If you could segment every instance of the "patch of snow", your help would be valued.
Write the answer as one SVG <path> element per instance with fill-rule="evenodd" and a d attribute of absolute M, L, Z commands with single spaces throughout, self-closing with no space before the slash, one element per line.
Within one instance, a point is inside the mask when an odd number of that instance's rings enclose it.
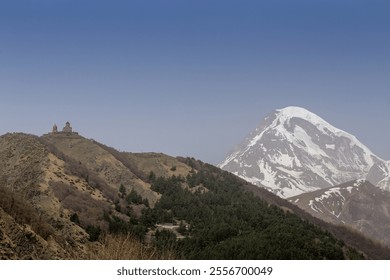
<path fill-rule="evenodd" d="M 295 157 L 291 157 L 287 154 L 283 154 L 279 152 L 279 154 L 274 156 L 273 161 L 275 163 L 278 165 L 287 166 L 285 167 L 293 168 L 294 164 Z"/>
<path fill-rule="evenodd" d="M 269 163 L 263 160 L 265 159 L 261 159 L 261 160 L 257 162 L 258 165 L 261 173 L 263 174 L 264 178 L 261 182 L 266 186 L 273 188 L 277 187 L 277 184 L 275 180 L 276 171 L 272 170 L 272 167 L 268 164 Z"/>
<path fill-rule="evenodd" d="M 221 163 L 217 165 L 218 167 L 222 169 L 238 156 L 238 154 L 241 152 L 237 151 L 233 153 L 225 159 L 226 160 Z"/>
<path fill-rule="evenodd" d="M 335 144 L 326 144 L 326 149 L 330 149 L 335 150 Z"/>
<path fill-rule="evenodd" d="M 315 201 L 319 202 L 325 199 L 327 199 L 334 195 L 337 196 L 341 197 L 341 201 L 343 202 L 345 201 L 345 197 L 341 194 L 340 189 L 339 187 L 334 187 L 336 188 L 332 188 L 324 192 L 324 194 L 320 197 L 315 198 Z"/>
<path fill-rule="evenodd" d="M 353 186 L 355 187 L 359 187 L 361 185 L 365 182 L 365 179 L 359 179 L 358 181 L 357 179 Z"/>
<path fill-rule="evenodd" d="M 315 205 L 314 201 L 312 200 L 309 201 L 309 206 L 310 206 L 312 210 L 318 213 L 323 213 L 323 211 Z"/>
<path fill-rule="evenodd" d="M 280 189 L 281 194 L 277 194 L 282 197 L 291 197 L 296 196 L 305 192 L 306 191 L 295 186 L 290 184 L 290 187 L 292 188 L 286 188 Z"/>
<path fill-rule="evenodd" d="M 248 177 L 244 175 L 241 175 L 236 172 L 233 173 L 233 174 L 239 177 L 252 184 L 257 185 L 258 183 L 262 183 L 260 182 L 262 181 L 257 178 L 253 177 Z"/>
<path fill-rule="evenodd" d="M 296 178 L 300 178 L 300 176 L 304 173 L 300 171 L 291 170 L 281 166 L 276 167 L 281 171 L 287 173 L 289 175 L 291 175 L 291 177 Z"/>
<path fill-rule="evenodd" d="M 327 157 L 329 156 L 325 153 L 323 151 L 318 145 L 313 142 L 311 137 L 307 134 L 305 130 L 299 126 L 296 126 L 294 130 L 294 133 L 298 139 L 302 140 L 305 143 L 306 147 L 302 147 L 302 145 L 298 143 L 296 145 L 306 149 L 308 153 L 312 155 L 312 156 Z"/>

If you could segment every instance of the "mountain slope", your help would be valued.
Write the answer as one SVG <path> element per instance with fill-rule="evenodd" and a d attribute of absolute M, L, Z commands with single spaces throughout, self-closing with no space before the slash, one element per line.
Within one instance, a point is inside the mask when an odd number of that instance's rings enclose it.
<path fill-rule="evenodd" d="M 379 162 L 374 164 L 371 168 L 367 176 L 367 180 L 369 181 L 376 186 L 384 190 L 390 191 L 390 161 L 385 162 L 384 160 L 383 162 Z"/>
<path fill-rule="evenodd" d="M 62 259 L 86 255 L 89 251 L 91 236 L 109 230 L 109 222 L 103 218 L 106 213 L 129 221 L 129 217 L 118 211 L 122 207 L 139 216 L 146 203 L 151 206 L 159 199 L 160 195 L 150 190 L 150 183 L 138 177 L 113 155 L 92 141 L 76 134 L 48 134 L 41 137 L 20 133 L 10 133 L 0 137 L 0 222 L 2 226 L 0 234 L 0 243 L 9 249 L 1 254 L 0 258 L 39 258 Z M 41 248 L 37 254 L 29 254 L 25 243 L 21 243 L 24 237 L 36 240 L 35 248 Z M 169 156 L 159 155 L 160 161 L 179 166 L 183 163 Z M 138 200 L 143 199 L 143 203 L 127 203 L 125 194 L 133 193 Z M 176 172 L 169 170 L 164 176 L 169 176 Z M 161 177 L 164 169 L 158 167 Z M 142 177 L 149 177 L 146 173 Z M 192 169 L 188 166 L 186 170 Z"/>
<path fill-rule="evenodd" d="M 83 244 L 87 238 L 87 234 L 80 228 L 61 216 L 67 214 L 53 194 L 45 180 L 45 174 L 50 162 L 49 153 L 36 136 L 17 133 L 19 134 L 7 134 L 0 137 L 0 186 L 1 198 L 0 202 L 2 227 L 2 234 L 13 249 L 13 253 L 6 258 L 35 258 L 34 253 L 30 254 L 26 248 L 26 243 L 21 242 L 22 239 L 31 240 L 33 246 L 38 249 L 37 256 L 52 258 L 65 258 L 70 257 L 66 250 L 67 244 L 74 244 L 73 251 L 78 252 L 84 251 Z M 43 244 L 50 241 L 54 245 L 53 250 Z M 26 234 L 15 235 L 15 230 Z M 57 229 L 53 226 L 58 226 L 65 230 Z M 62 250 L 54 249 L 58 247 Z"/>
<path fill-rule="evenodd" d="M 68 162 L 73 161 L 73 168 L 69 168 L 69 172 L 75 172 L 76 174 L 80 171 L 80 167 L 93 172 L 97 177 L 108 185 L 106 189 L 111 189 L 118 190 L 121 184 L 127 186 L 131 186 L 144 197 L 148 199 L 150 203 L 154 203 L 158 197 L 157 195 L 150 190 L 150 185 L 139 178 L 110 152 L 104 149 L 95 142 L 78 135 L 48 134 L 41 137 L 41 141 L 46 145 L 52 148 L 54 152 L 60 156 L 65 155 L 68 161 Z"/>
<path fill-rule="evenodd" d="M 370 169 L 374 164 L 382 161 L 352 135 L 331 125 L 321 118 L 305 109 L 297 107 L 288 107 L 281 110 L 277 110 L 265 118 L 257 129 L 248 136 L 246 140 L 221 163 L 218 167 L 231 172 L 256 185 L 263 186 L 282 197 L 289 197 L 321 188 L 325 188 L 356 179 L 365 178 Z"/>
<path fill-rule="evenodd" d="M 376 187 L 369 182 L 364 180 L 357 180 L 337 186 L 299 195 L 289 199 L 290 202 L 294 203 L 304 210 L 316 217 L 335 224 L 346 225 L 351 227 L 376 240 L 379 240 L 389 246 L 390 244 L 390 192 L 385 191 Z"/>

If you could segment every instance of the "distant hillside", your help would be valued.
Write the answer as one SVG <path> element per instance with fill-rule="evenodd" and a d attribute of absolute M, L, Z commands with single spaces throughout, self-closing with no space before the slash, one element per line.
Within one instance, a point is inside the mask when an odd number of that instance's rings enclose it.
<path fill-rule="evenodd" d="M 176 258 L 185 259 L 269 259 L 318 259 L 369 258 L 390 258 L 390 252 L 351 232 L 343 231 L 346 235 L 340 234 L 335 238 L 332 231 L 301 213 L 297 207 L 267 192 L 255 192 L 259 189 L 232 175 L 217 168 L 192 159 L 176 158 L 161 154 L 152 153 L 138 154 L 121 152 L 73 133 L 53 133 L 40 137 L 19 133 L 0 136 L 0 259 L 105 259 L 109 258 L 124 259 Z M 352 239 L 361 241 L 353 243 Z"/>
<path fill-rule="evenodd" d="M 357 180 L 333 187 L 324 189 L 290 198 L 290 201 L 314 216 L 335 224 L 348 226 L 376 240 L 380 240 L 389 247 L 390 243 L 390 192 L 381 189 L 364 180 Z"/>

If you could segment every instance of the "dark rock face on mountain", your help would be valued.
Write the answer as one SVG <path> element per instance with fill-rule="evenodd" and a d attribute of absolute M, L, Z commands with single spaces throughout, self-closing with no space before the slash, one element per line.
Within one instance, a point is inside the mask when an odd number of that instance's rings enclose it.
<path fill-rule="evenodd" d="M 314 216 L 335 224 L 345 225 L 353 228 L 369 237 L 384 242 L 388 247 L 390 243 L 390 193 L 379 188 L 364 180 L 357 180 L 337 186 L 299 195 L 288 200 Z"/>
<path fill-rule="evenodd" d="M 289 197 L 323 188 L 326 188 L 356 179 L 365 178 L 374 164 L 384 162 L 352 135 L 334 127 L 316 115 L 302 108 L 296 107 L 288 107 L 281 110 L 277 110 L 265 118 L 257 129 L 234 151 L 218 166 L 223 169 L 229 171 L 254 184 L 265 187 L 271 191 L 282 197 Z"/>

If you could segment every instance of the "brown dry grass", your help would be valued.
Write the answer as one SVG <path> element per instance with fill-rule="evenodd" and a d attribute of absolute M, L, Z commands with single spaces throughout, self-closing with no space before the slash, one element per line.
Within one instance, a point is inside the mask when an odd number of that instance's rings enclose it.
<path fill-rule="evenodd" d="M 138 240 L 130 235 L 108 235 L 102 239 L 102 243 L 97 245 L 92 249 L 85 255 L 81 257 L 82 259 L 95 260 L 171 260 L 176 259 L 175 255 L 172 250 L 167 250 L 163 252 L 160 251 L 156 248 L 151 245 L 143 243 Z M 80 259 L 80 256 L 76 257 Z"/>

